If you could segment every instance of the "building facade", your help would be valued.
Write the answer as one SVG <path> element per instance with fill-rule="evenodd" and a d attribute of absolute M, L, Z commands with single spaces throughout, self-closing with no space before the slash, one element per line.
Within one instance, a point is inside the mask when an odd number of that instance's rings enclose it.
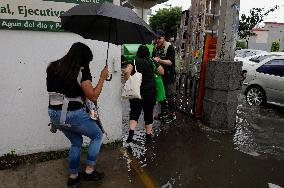
<path fill-rule="evenodd" d="M 257 28 L 253 30 L 253 31 L 255 35 L 251 36 L 249 40 L 248 47 L 248 48 L 261 50 L 270 51 L 271 51 L 271 46 L 273 41 L 280 41 L 280 51 L 283 51 L 284 49 L 284 23 L 270 22 L 265 22 L 265 26 L 261 28 Z"/>

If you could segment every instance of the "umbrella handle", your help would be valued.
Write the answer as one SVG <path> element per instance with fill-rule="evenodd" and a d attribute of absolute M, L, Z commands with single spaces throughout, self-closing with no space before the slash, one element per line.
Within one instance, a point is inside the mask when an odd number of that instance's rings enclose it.
<path fill-rule="evenodd" d="M 110 77 L 105 80 L 107 81 L 111 81 L 112 79 L 112 74 L 110 74 Z"/>
<path fill-rule="evenodd" d="M 109 40 L 110 42 L 110 37 L 111 27 L 112 19 L 110 19 L 109 22 L 109 26 L 108 37 L 108 41 L 107 54 L 106 63 L 106 67 L 108 64 L 109 50 L 110 43 Z M 110 77 L 105 80 L 107 81 L 111 81 L 112 79 L 112 74 L 110 74 Z"/>

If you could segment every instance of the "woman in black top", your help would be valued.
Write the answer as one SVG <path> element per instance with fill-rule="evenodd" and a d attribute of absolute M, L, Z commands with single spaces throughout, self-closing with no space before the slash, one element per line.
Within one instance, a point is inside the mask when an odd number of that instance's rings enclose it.
<path fill-rule="evenodd" d="M 141 45 L 138 50 L 137 54 L 137 58 L 135 60 L 136 70 L 142 74 L 142 81 L 140 89 L 142 99 L 129 99 L 130 105 L 130 128 L 128 137 L 126 141 L 128 143 L 133 140 L 134 130 L 137 125 L 139 117 L 141 112 L 143 108 L 144 114 L 144 118 L 146 130 L 146 140 L 151 140 L 152 129 L 153 117 L 153 111 L 156 101 L 156 89 L 154 77 L 154 67 L 153 63 L 155 63 L 156 70 L 159 74 L 164 75 L 164 69 L 157 63 L 150 60 L 150 54 L 149 50 L 147 46 Z M 135 73 L 134 63 L 130 63 L 132 64 L 128 64 L 124 71 L 126 81 L 130 75 Z"/>
<path fill-rule="evenodd" d="M 85 171 L 82 177 L 86 180 L 101 180 L 105 175 L 96 171 L 95 168 L 96 161 L 102 141 L 102 132 L 96 123 L 84 109 L 82 102 L 76 101 L 70 101 L 68 105 L 66 116 L 65 124 L 61 123 L 62 102 L 57 105 L 51 104 L 52 100 L 50 96 L 48 111 L 52 124 L 64 133 L 66 137 L 70 140 L 71 144 L 69 155 L 70 176 L 67 183 L 68 186 L 75 186 L 81 179 L 81 175 L 78 174 L 78 169 L 80 161 L 80 154 L 83 141 L 82 134 L 92 139 L 89 145 Z M 89 64 L 93 57 L 92 53 L 89 47 L 81 43 L 74 43 L 67 54 L 62 58 L 56 61 L 50 63 L 46 70 L 47 74 L 46 85 L 47 83 L 47 91 L 50 93 L 60 94 L 71 99 L 78 98 L 88 99 L 94 102 L 96 102 L 102 90 L 104 82 L 108 76 L 108 68 L 106 67 L 102 70 L 98 83 L 95 88 L 92 85 L 92 78 L 89 67 Z"/>

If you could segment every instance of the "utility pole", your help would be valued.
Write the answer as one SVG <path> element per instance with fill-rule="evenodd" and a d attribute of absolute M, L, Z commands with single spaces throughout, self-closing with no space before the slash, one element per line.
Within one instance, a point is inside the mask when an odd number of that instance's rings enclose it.
<path fill-rule="evenodd" d="M 218 34 L 218 45 L 219 43 L 217 50 L 217 60 L 222 61 L 233 61 L 235 56 L 235 51 L 237 36 L 239 22 L 240 0 L 223 0 L 222 3 L 220 14 L 220 20 Z"/>
<path fill-rule="evenodd" d="M 217 49 L 216 61 L 208 61 L 206 68 L 206 84 L 205 82 L 206 92 L 203 105 L 203 113 L 202 120 L 206 126 L 218 129 L 229 130 L 233 130 L 235 127 L 238 102 L 238 96 L 241 90 L 240 79 L 242 68 L 242 62 L 235 62 L 234 57 L 239 21 L 240 0 L 221 0 L 220 15 L 218 30 Z"/>
<path fill-rule="evenodd" d="M 237 97 L 240 92 L 241 87 L 240 82 L 240 77 L 242 69 L 242 62 L 234 62 L 234 57 L 239 21 L 240 0 L 192 0 L 191 7 L 189 11 L 189 15 L 187 29 L 187 40 L 184 52 L 185 57 L 182 66 L 178 75 L 178 83 L 177 102 L 181 111 L 192 114 L 197 118 L 200 118 L 205 125 L 217 129 L 230 130 L 234 129 L 236 121 L 236 116 L 238 101 Z"/>

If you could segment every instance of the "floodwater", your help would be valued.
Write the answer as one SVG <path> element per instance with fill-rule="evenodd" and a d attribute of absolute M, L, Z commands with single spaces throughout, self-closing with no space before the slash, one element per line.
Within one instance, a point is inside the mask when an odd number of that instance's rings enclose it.
<path fill-rule="evenodd" d="M 149 187 L 149 181 L 153 183 L 156 187 L 167 188 L 176 187 L 197 188 L 201 187 L 224 188 L 263 188 L 271 188 L 284 187 L 284 108 L 269 105 L 266 107 L 249 107 L 240 96 L 240 103 L 238 109 L 236 131 L 231 134 L 219 132 L 206 127 L 181 113 L 178 113 L 178 119 L 175 123 L 167 125 L 162 124 L 158 121 L 154 121 L 154 132 L 155 136 L 152 143 L 145 143 L 145 135 L 142 118 L 140 118 L 138 127 L 135 132 L 134 142 L 130 144 L 123 143 L 132 159 L 126 154 L 125 159 L 129 163 L 134 160 L 137 160 L 144 174 L 143 175 L 135 173 L 135 169 L 129 166 L 129 181 L 141 181 L 133 187 Z M 128 117 L 129 105 L 126 101 L 123 103 L 124 111 L 124 141 L 128 132 Z"/>

